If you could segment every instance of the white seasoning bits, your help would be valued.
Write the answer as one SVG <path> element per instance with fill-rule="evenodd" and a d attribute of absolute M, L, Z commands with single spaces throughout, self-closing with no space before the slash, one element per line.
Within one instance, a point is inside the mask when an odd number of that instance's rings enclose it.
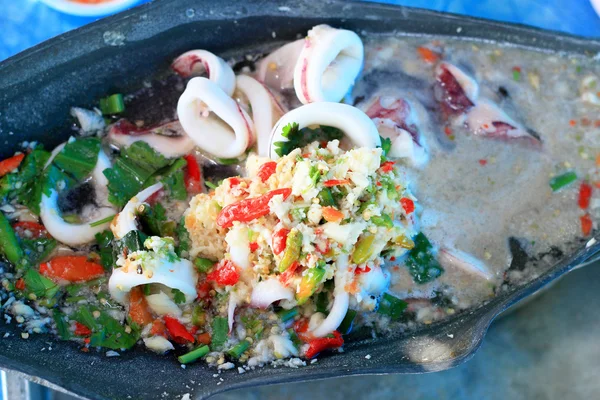
<path fill-rule="evenodd" d="M 21 338 L 24 339 L 28 339 L 29 337 L 29 333 L 25 332 L 22 332 L 21 334 Z"/>

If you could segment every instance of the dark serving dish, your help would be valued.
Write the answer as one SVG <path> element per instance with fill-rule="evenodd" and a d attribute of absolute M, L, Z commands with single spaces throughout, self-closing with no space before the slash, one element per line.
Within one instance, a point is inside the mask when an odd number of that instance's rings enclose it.
<path fill-rule="evenodd" d="M 140 87 L 143 81 L 165 70 L 176 55 L 193 48 L 205 48 L 220 54 L 240 56 L 244 50 L 294 38 L 316 24 L 325 23 L 354 30 L 359 33 L 368 32 L 454 36 L 525 46 L 551 53 L 568 52 L 593 55 L 600 51 L 600 42 L 531 28 L 415 9 L 369 3 L 355 3 L 343 1 L 289 0 L 257 1 L 231 0 L 218 5 L 208 0 L 164 0 L 153 2 L 47 41 L 0 64 L 0 158 L 13 154 L 19 142 L 36 140 L 52 147 L 65 140 L 71 133 L 67 117 L 71 105 L 92 105 L 96 99 L 110 92 L 126 92 Z M 217 372 L 200 364 L 182 369 L 174 357 L 159 357 L 144 351 L 131 351 L 109 359 L 101 352 L 82 353 L 75 343 L 58 341 L 48 335 L 33 335 L 27 340 L 21 339 L 15 326 L 0 322 L 0 338 L 8 331 L 10 336 L 0 340 L 0 367 L 19 371 L 39 382 L 55 385 L 80 396 L 92 399 L 117 398 L 161 398 L 164 392 L 175 398 L 187 392 L 202 398 L 218 392 L 247 386 L 325 378 L 344 375 L 399 373 L 418 373 L 443 370 L 457 365 L 469 359 L 479 347 L 490 323 L 502 311 L 593 257 L 600 249 L 599 243 L 586 247 L 582 241 L 580 250 L 564 257 L 557 265 L 526 285 L 510 288 L 486 304 L 442 322 L 411 332 L 378 339 L 348 341 L 344 353 L 319 358 L 318 362 L 301 369 L 267 367 L 240 374 L 235 369 L 221 374 L 222 381 L 212 376 Z"/>

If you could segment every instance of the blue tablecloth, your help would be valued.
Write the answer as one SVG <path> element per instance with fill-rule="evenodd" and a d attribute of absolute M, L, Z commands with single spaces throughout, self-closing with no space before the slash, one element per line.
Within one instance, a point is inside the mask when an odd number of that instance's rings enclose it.
<path fill-rule="evenodd" d="M 521 23 L 586 36 L 600 37 L 600 19 L 595 13 L 588 0 L 383 0 L 385 2 L 475 16 L 485 18 Z M 0 0 L 0 61 L 49 38 L 94 21 L 96 18 L 76 17 L 67 15 L 51 9 L 37 0 Z"/>

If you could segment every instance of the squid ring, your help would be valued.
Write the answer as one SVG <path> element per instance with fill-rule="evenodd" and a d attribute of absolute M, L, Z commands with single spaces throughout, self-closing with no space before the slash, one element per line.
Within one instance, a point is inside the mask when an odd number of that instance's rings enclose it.
<path fill-rule="evenodd" d="M 179 99 L 177 107 L 178 117 L 183 128 L 196 145 L 214 156 L 222 158 L 234 158 L 243 154 L 253 143 L 255 139 L 254 124 L 248 114 L 226 93 L 216 84 L 209 79 L 198 77 L 190 80 L 184 92 Z"/>
<path fill-rule="evenodd" d="M 192 50 L 182 54 L 173 61 L 171 68 L 178 74 L 183 77 L 189 77 L 201 73 L 205 71 L 210 80 L 217 84 L 229 97 L 233 94 L 235 87 L 235 74 L 229 65 L 221 58 L 205 50 Z"/>
<path fill-rule="evenodd" d="M 59 241 L 72 246 L 76 246 L 85 244 L 94 241 L 96 234 L 106 229 L 111 224 L 108 222 L 92 227 L 89 222 L 78 224 L 72 224 L 65 221 L 60 214 L 58 206 L 58 191 L 51 189 L 50 195 L 42 194 L 42 198 L 40 204 L 40 216 L 44 225 L 50 234 Z M 108 182 L 102 171 L 111 167 L 111 163 L 104 151 L 100 149 L 98 156 L 92 175 L 97 198 L 101 203 L 106 204 L 98 208 L 98 212 L 94 219 L 101 220 L 107 218 L 115 214 L 116 210 L 112 206 L 108 205 L 108 193 L 106 189 Z M 50 164 L 56 155 L 63 149 L 65 144 L 61 144 L 53 151 L 51 156 L 46 165 L 46 167 Z"/>
<path fill-rule="evenodd" d="M 248 100 L 251 107 L 253 120 L 256 132 L 258 154 L 264 157 L 268 156 L 269 143 L 270 133 L 276 121 L 285 113 L 283 109 L 279 104 L 267 87 L 260 82 L 253 78 L 245 75 L 239 75 L 236 79 L 236 89 L 245 95 Z"/>
<path fill-rule="evenodd" d="M 297 97 L 304 104 L 315 102 L 338 102 L 348 93 L 362 69 L 364 57 L 364 48 L 360 37 L 352 31 L 333 28 L 327 25 L 317 25 L 310 30 L 305 40 L 304 46 L 296 63 L 294 73 L 294 86 Z"/>
<path fill-rule="evenodd" d="M 352 106 L 345 104 L 324 102 L 326 103 L 313 103 L 302 106 L 287 113 L 276 123 L 271 133 L 271 137 L 269 147 L 269 154 L 270 158 L 275 159 L 279 158 L 275 150 L 275 143 L 289 140 L 282 135 L 283 128 L 288 124 L 297 123 L 301 129 L 314 125 L 322 125 L 334 127 L 342 130 L 345 134 L 355 146 L 360 147 L 373 148 L 381 146 L 381 140 L 376 126 L 370 118 L 362 111 Z"/>

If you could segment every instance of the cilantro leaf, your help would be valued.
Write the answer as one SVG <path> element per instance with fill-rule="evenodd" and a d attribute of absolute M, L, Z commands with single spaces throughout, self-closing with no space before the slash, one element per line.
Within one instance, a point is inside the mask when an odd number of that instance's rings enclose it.
<path fill-rule="evenodd" d="M 177 199 L 184 199 L 187 195 L 183 181 L 183 168 L 186 164 L 185 159 L 167 159 L 144 142 L 139 141 L 123 149 L 115 161 L 113 167 L 103 172 L 108 180 L 109 196 L 109 201 L 122 208 L 127 202 L 144 188 L 160 180 L 172 196 Z"/>
<path fill-rule="evenodd" d="M 415 244 L 414 248 L 409 253 L 406 264 L 414 281 L 419 284 L 423 284 L 431 281 L 441 276 L 444 270 L 435 257 L 432 251 L 432 245 L 422 232 L 417 234 L 414 240 Z"/>
<path fill-rule="evenodd" d="M 51 298 L 55 296 L 58 292 L 59 288 L 53 281 L 46 277 L 41 275 L 37 270 L 30 268 L 25 272 L 23 278 L 24 278 L 26 290 L 30 293 L 34 293 L 36 297 L 41 298 Z"/>
<path fill-rule="evenodd" d="M 174 298 L 174 302 L 177 304 L 181 304 L 185 303 L 186 299 L 184 293 L 179 290 L 175 288 L 170 292 L 173 294 Z"/>
<path fill-rule="evenodd" d="M 380 136 L 381 140 L 381 147 L 383 151 L 383 155 L 386 157 L 391 149 L 392 143 L 390 138 L 384 138 Z"/>
<path fill-rule="evenodd" d="M 93 137 L 87 137 L 68 142 L 63 149 L 56 156 L 53 160 L 53 164 L 57 166 L 61 170 L 72 176 L 77 181 L 81 181 L 90 174 L 95 167 L 100 149 L 100 139 Z"/>
<path fill-rule="evenodd" d="M 326 141 L 328 142 L 335 139 L 340 140 L 343 136 L 343 132 L 337 128 L 323 125 L 314 129 L 308 128 L 299 129 L 299 124 L 294 122 L 283 127 L 282 132 L 282 136 L 288 139 L 288 141 L 280 141 L 274 143 L 276 153 L 281 157 L 288 154 L 295 149 L 303 147 L 315 141 L 321 142 Z"/>
<path fill-rule="evenodd" d="M 138 230 L 128 232 L 122 239 L 112 241 L 113 247 L 113 259 L 117 260 L 119 256 L 125 253 L 129 254 L 129 253 L 142 250 L 145 250 L 144 243 L 148 236 Z"/>
<path fill-rule="evenodd" d="M 41 199 L 41 185 L 42 181 L 39 176 L 45 165 L 49 157 L 50 153 L 40 148 L 32 151 L 24 158 L 16 173 L 11 173 L 6 175 L 0 179 L 0 202 L 5 201 L 7 202 L 16 199 L 18 203 L 25 205 L 33 212 L 39 216 L 39 203 Z"/>
<path fill-rule="evenodd" d="M 48 256 L 57 245 L 57 241 L 52 238 L 42 237 L 35 239 L 30 239 L 19 237 L 19 242 L 20 246 L 23 251 L 25 257 L 28 261 L 29 265 L 33 265 L 37 264 Z"/>
<path fill-rule="evenodd" d="M 115 265 L 116 261 L 113 255 L 113 247 L 114 235 L 110 230 L 106 230 L 95 235 L 96 241 L 99 247 L 100 261 L 105 270 L 110 271 L 113 267 Z"/>
<path fill-rule="evenodd" d="M 73 319 L 89 328 L 93 332 L 90 338 L 90 345 L 96 347 L 103 347 L 115 350 L 126 349 L 133 347 L 139 338 L 139 329 L 134 329 L 137 327 L 131 326 L 131 332 L 127 334 L 123 323 L 112 317 L 107 313 L 91 306 L 81 306 L 73 315 Z M 96 310 L 100 312 L 96 319 L 93 314 Z"/>
<path fill-rule="evenodd" d="M 175 230 L 178 240 L 178 245 L 175 250 L 178 256 L 182 257 L 182 253 L 188 253 L 191 247 L 191 240 L 188 232 L 185 226 L 185 218 L 182 216 L 180 221 Z"/>

